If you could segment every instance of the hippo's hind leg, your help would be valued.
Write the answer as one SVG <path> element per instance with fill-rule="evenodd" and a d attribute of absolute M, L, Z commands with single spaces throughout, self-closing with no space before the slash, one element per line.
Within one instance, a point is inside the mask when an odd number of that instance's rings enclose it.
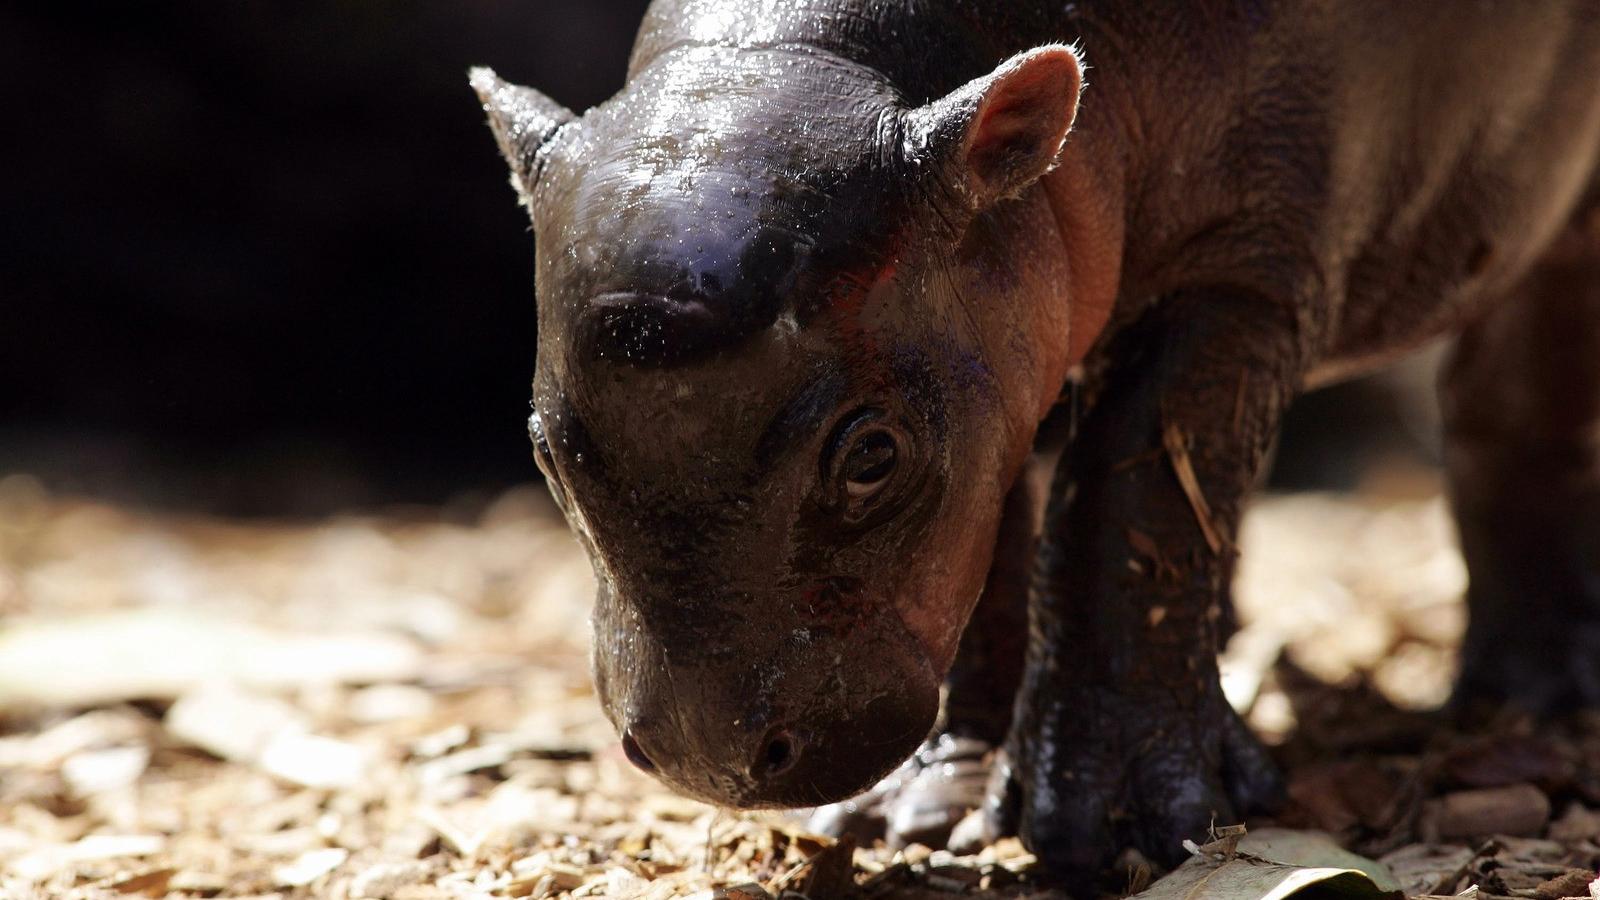
<path fill-rule="evenodd" d="M 1600 197 L 1596 199 L 1515 292 L 1465 332 L 1441 382 L 1449 481 L 1470 579 L 1469 620 L 1455 702 L 1463 710 L 1509 704 L 1537 714 L 1556 714 L 1579 706 L 1600 707 Z"/>
<path fill-rule="evenodd" d="M 993 564 L 981 599 L 975 609 L 946 682 L 947 694 L 939 729 L 903 766 L 861 797 L 818 809 L 810 818 L 810 828 L 829 834 L 851 833 L 864 842 L 882 835 L 892 847 L 917 843 L 937 847 L 945 844 L 957 822 L 982 804 L 988 778 L 988 762 L 1009 731 L 1016 692 L 1021 680 L 1026 645 L 1028 581 L 1032 571 L 1052 455 L 1032 461 L 1007 496 Z"/>
<path fill-rule="evenodd" d="M 1014 830 L 1051 870 L 1082 883 L 1128 844 L 1166 864 L 1184 857 L 1183 839 L 1204 839 L 1208 824 L 1226 824 L 1279 801 L 1282 786 L 1273 765 L 1222 696 L 1216 658 L 1239 518 L 1301 369 L 1296 313 L 1277 302 L 1237 298 L 1229 292 L 1200 291 L 1169 297 L 1117 337 L 1100 389 L 1057 471 L 1034 578 L 1027 666 L 1005 758 L 987 807 L 991 836 Z"/>

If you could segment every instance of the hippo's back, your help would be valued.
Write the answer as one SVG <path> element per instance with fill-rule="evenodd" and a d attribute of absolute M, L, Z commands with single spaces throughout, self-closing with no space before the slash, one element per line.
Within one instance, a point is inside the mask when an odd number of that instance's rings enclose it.
<path fill-rule="evenodd" d="M 940 96 L 1020 50 L 1058 39 L 1080 44 L 1087 63 L 1087 83 L 1073 143 L 1127 171 L 1123 305 L 1204 279 L 1226 280 L 1308 305 L 1319 353 L 1332 371 L 1408 348 L 1455 325 L 1521 276 L 1565 223 L 1593 176 L 1600 139 L 1600 0 L 1412 0 L 1212 0 L 1180 7 L 1118 0 L 918 0 L 794 0 L 655 0 L 634 49 L 633 74 L 686 45 L 711 43 L 827 54 L 883 75 L 909 105 Z"/>
<path fill-rule="evenodd" d="M 1352 72 L 1341 80 L 1338 154 L 1332 161 L 1334 210 L 1326 234 L 1336 261 L 1344 260 L 1345 286 L 1332 355 L 1352 358 L 1380 352 L 1454 325 L 1511 288 L 1565 226 L 1578 202 L 1594 182 L 1600 143 L 1600 1 L 1400 4 L 1368 19 L 1363 41 L 1341 45 Z M 1375 61 L 1356 74 L 1366 55 L 1382 51 L 1385 34 L 1409 46 L 1402 68 L 1386 75 Z"/>
<path fill-rule="evenodd" d="M 1102 48 L 1087 34 L 1091 90 L 1126 95 L 1141 123 L 1132 153 L 1140 185 L 1128 218 L 1128 284 L 1157 292 L 1187 277 L 1226 278 L 1310 305 L 1324 376 L 1342 373 L 1448 330 L 1515 283 L 1559 232 L 1594 179 L 1600 143 L 1600 0 L 1503 3 L 1442 0 L 1409 3 L 1286 0 L 1213 4 L 1183 28 L 1153 10 L 1122 3 L 1089 4 L 1110 23 L 1142 37 Z"/>

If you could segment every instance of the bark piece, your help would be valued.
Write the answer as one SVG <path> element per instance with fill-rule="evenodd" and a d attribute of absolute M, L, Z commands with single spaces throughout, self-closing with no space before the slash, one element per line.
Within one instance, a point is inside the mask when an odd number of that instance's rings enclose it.
<path fill-rule="evenodd" d="M 1497 834 L 1525 837 L 1535 836 L 1542 831 L 1550 815 L 1550 803 L 1545 794 L 1529 783 L 1502 787 L 1454 792 L 1427 803 L 1424 812 L 1424 831 L 1433 833 L 1442 839 L 1467 839 Z"/>

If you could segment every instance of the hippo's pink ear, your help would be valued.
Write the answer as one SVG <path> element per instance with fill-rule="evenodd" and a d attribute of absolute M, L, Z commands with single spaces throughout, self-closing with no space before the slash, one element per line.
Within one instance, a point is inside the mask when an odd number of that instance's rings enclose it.
<path fill-rule="evenodd" d="M 524 202 L 530 197 L 544 163 L 541 150 L 560 127 L 576 118 L 573 113 L 536 90 L 511 84 L 501 79 L 490 68 L 480 67 L 470 70 L 470 82 L 480 99 L 500 148 L 513 173 L 513 185 Z"/>
<path fill-rule="evenodd" d="M 1082 63 L 1074 48 L 1056 43 L 1015 55 L 992 72 L 907 115 L 905 152 L 910 158 L 934 156 L 976 209 L 998 200 L 1015 195 L 1055 167 L 1075 117 L 1082 80 Z"/>

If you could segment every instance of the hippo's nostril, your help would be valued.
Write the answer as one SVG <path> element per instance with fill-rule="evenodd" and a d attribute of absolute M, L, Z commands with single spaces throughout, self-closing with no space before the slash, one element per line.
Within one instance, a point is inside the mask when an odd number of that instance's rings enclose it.
<path fill-rule="evenodd" d="M 800 755 L 800 748 L 798 740 L 786 730 L 778 730 L 770 735 L 763 744 L 754 768 L 754 774 L 759 777 L 770 778 L 779 776 L 793 768 Z"/>
<path fill-rule="evenodd" d="M 640 746 L 630 730 L 623 734 L 622 743 L 623 751 L 628 760 L 637 767 L 646 772 L 652 772 L 656 769 L 656 765 Z"/>

